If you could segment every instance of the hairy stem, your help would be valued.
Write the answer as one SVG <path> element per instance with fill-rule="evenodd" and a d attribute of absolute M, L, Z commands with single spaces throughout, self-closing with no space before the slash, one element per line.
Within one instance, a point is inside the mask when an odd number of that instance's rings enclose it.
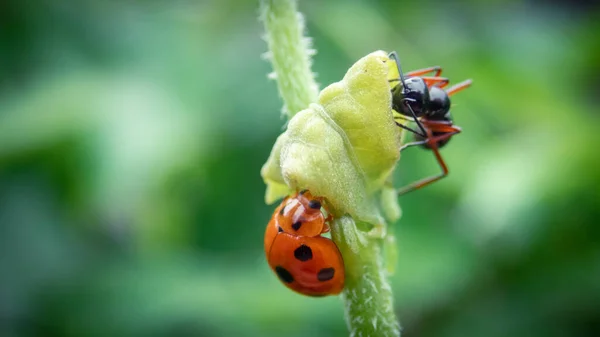
<path fill-rule="evenodd" d="M 387 281 L 382 259 L 382 240 L 370 238 L 366 233 L 358 230 L 353 219 L 347 215 L 335 220 L 331 229 L 332 237 L 342 253 L 346 270 L 345 288 L 343 294 L 346 311 L 346 319 L 352 336 L 371 336 L 375 337 L 400 336 L 400 329 L 393 310 L 393 298 L 390 286 Z M 267 55 L 272 63 L 280 94 L 284 101 L 284 110 L 289 120 L 297 113 L 318 100 L 318 89 L 310 68 L 312 51 L 310 47 L 310 40 L 303 36 L 304 24 L 301 14 L 297 12 L 295 0 L 261 0 L 261 17 L 266 29 L 266 38 L 269 48 Z"/>
<path fill-rule="evenodd" d="M 311 56 L 315 52 L 310 48 L 311 44 L 310 38 L 304 37 L 304 19 L 297 9 L 296 0 L 261 0 L 260 14 L 266 30 L 265 38 L 268 44 L 269 50 L 265 55 L 271 61 L 274 71 L 272 77 L 277 80 L 279 92 L 284 102 L 284 112 L 290 120 L 298 112 L 308 107 L 310 103 L 316 102 L 318 97 L 318 88 L 311 70 Z"/>
<path fill-rule="evenodd" d="M 386 277 L 381 254 L 382 240 L 369 238 L 367 234 L 358 230 L 352 217 L 344 216 L 334 221 L 331 232 L 333 239 L 338 246 L 343 256 L 346 270 L 346 281 L 343 293 L 347 324 L 352 336 L 358 337 L 363 336 L 400 336 L 400 328 L 394 312 L 392 291 Z"/>

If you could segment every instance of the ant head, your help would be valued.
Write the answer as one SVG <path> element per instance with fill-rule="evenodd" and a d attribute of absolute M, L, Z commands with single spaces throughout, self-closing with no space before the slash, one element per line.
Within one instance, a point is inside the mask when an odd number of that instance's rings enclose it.
<path fill-rule="evenodd" d="M 398 84 L 392 91 L 392 108 L 402 114 L 409 117 L 413 117 L 412 113 L 413 111 L 416 117 L 421 117 L 425 115 L 429 99 L 429 90 L 423 79 L 419 77 L 411 77 L 402 81 L 403 84 Z"/>
<path fill-rule="evenodd" d="M 427 110 L 427 118 L 431 120 L 442 121 L 451 121 L 449 112 L 451 104 L 450 99 L 447 93 L 442 89 L 438 87 L 434 86 L 429 89 L 429 100 Z"/>
<path fill-rule="evenodd" d="M 403 80 L 403 87 L 402 94 L 407 101 L 408 104 L 410 104 L 413 110 L 417 115 L 417 116 L 421 116 L 425 114 L 425 109 L 429 101 L 430 97 L 429 90 L 424 80 L 420 77 L 411 77 Z"/>
<path fill-rule="evenodd" d="M 406 78 L 402 71 L 399 59 L 396 53 L 393 52 L 388 56 L 393 59 L 396 63 L 400 80 L 399 84 L 392 88 L 392 108 L 403 115 L 410 117 L 422 117 L 425 112 L 425 108 L 429 99 L 429 91 L 425 82 L 421 77 L 414 77 Z"/>

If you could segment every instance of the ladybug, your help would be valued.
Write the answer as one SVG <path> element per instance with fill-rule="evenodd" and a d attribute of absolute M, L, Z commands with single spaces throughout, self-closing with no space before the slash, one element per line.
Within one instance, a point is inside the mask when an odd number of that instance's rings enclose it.
<path fill-rule="evenodd" d="M 271 219 L 267 225 L 264 242 L 265 252 L 268 264 L 285 286 L 298 293 L 316 297 L 339 294 L 344 287 L 345 273 L 343 259 L 338 247 L 332 240 L 320 235 L 329 231 L 328 221 L 321 209 L 327 210 L 322 203 L 322 198 L 314 197 L 308 191 L 304 190 L 291 197 L 286 197 L 275 210 Z"/>

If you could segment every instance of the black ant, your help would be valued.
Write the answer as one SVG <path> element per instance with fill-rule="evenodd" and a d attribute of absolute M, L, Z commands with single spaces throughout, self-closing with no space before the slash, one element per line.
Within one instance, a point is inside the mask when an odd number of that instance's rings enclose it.
<path fill-rule="evenodd" d="M 388 56 L 396 62 L 400 78 L 389 82 L 400 82 L 392 88 L 392 108 L 402 116 L 393 118 L 399 118 L 415 122 L 418 127 L 418 131 L 396 121 L 398 126 L 413 133 L 415 137 L 415 141 L 402 145 L 400 151 L 412 146 L 420 145 L 427 149 L 432 150 L 442 170 L 441 174 L 422 179 L 398 190 L 398 194 L 401 195 L 426 186 L 447 176 L 449 172 L 445 162 L 438 150 L 446 145 L 452 136 L 461 132 L 461 128 L 454 125 L 449 111 L 451 105 L 449 96 L 469 87 L 473 81 L 467 80 L 459 83 L 446 90 L 442 90 L 449 82 L 448 78 L 440 77 L 442 70 L 439 66 L 422 69 L 407 73 L 407 78 L 402 72 L 399 59 L 395 51 Z M 421 76 L 433 72 L 435 76 Z"/>

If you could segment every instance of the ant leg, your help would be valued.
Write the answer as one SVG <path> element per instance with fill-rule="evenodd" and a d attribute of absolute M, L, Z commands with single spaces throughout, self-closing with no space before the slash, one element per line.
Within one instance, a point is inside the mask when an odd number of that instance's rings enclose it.
<path fill-rule="evenodd" d="M 432 142 L 435 144 L 440 141 L 444 140 L 458 133 L 462 132 L 461 128 L 451 125 L 442 125 L 442 127 L 435 126 L 429 129 L 433 131 L 433 132 L 437 132 L 444 133 L 443 135 L 428 138 L 423 140 L 406 143 L 401 146 L 399 152 L 409 147 L 426 144 Z M 427 126 L 430 127 L 429 121 Z"/>
<path fill-rule="evenodd" d="M 446 93 L 450 96 L 462 90 L 471 86 L 472 82 L 472 80 L 470 79 L 459 83 L 446 90 Z"/>
<path fill-rule="evenodd" d="M 401 100 L 404 104 L 409 110 L 415 122 L 419 128 L 421 132 L 421 134 L 415 132 L 415 134 L 417 134 L 420 136 L 427 138 L 427 132 L 425 128 L 408 102 L 414 102 L 414 100 L 409 98 L 405 98 Z"/>
<path fill-rule="evenodd" d="M 410 147 L 419 145 L 423 145 L 427 143 L 427 139 L 424 140 L 411 142 L 403 144 L 400 148 L 400 152 Z"/>
<path fill-rule="evenodd" d="M 417 131 L 409 127 L 395 121 L 396 125 L 403 129 L 411 132 L 415 134 L 420 135 L 419 131 Z"/>
<path fill-rule="evenodd" d="M 440 88 L 443 88 L 449 84 L 449 79 L 444 77 L 434 76 L 422 76 L 421 78 L 423 79 L 427 86 L 429 88 L 433 86 L 436 86 Z M 396 82 L 400 82 L 400 81 L 399 77 L 398 79 L 393 79 L 387 81 L 391 83 Z"/>
<path fill-rule="evenodd" d="M 400 118 L 403 119 L 415 122 L 419 128 L 421 132 L 420 132 L 402 124 L 395 121 L 396 125 L 406 130 L 411 132 L 424 138 L 427 138 L 427 134 L 423 125 L 412 108 L 407 102 L 414 102 L 414 99 L 408 98 L 403 98 L 402 101 L 406 107 L 407 107 L 411 114 L 412 115 L 412 119 L 405 118 L 404 119 L 405 115 L 402 115 L 402 117 L 394 117 L 394 119 Z"/>
<path fill-rule="evenodd" d="M 431 67 L 415 70 L 407 73 L 406 75 L 409 76 L 419 76 L 427 74 L 433 72 L 435 72 L 435 77 L 439 77 L 440 76 L 442 72 L 442 68 L 439 66 L 435 66 Z"/>
<path fill-rule="evenodd" d="M 405 194 L 421 188 L 426 186 L 439 180 L 447 176 L 449 172 L 446 165 L 437 148 L 432 149 L 442 169 L 442 173 L 438 175 L 423 179 L 407 186 L 403 188 L 397 190 L 398 196 L 401 196 Z"/>
<path fill-rule="evenodd" d="M 433 87 L 431 86 L 436 86 L 440 88 L 443 88 L 449 84 L 449 79 L 444 77 L 434 76 L 424 76 L 420 78 L 422 78 L 426 84 L 428 88 Z M 393 79 L 387 81 L 391 83 L 396 82 L 400 82 L 400 81 L 399 77 L 398 79 Z"/>
<path fill-rule="evenodd" d="M 449 171 L 445 162 L 442 157 L 436 144 L 440 141 L 447 139 L 454 135 L 456 133 L 449 133 L 444 135 L 430 138 L 427 142 L 430 146 L 443 173 L 423 179 L 404 187 L 397 190 L 398 195 L 400 196 L 426 186 L 439 180 L 447 176 Z"/>
<path fill-rule="evenodd" d="M 400 151 L 412 146 L 423 145 L 431 141 L 436 143 L 458 133 L 462 132 L 461 128 L 450 123 L 452 122 L 438 121 L 431 121 L 427 120 L 425 124 L 429 130 L 433 131 L 431 132 L 444 133 L 440 136 L 433 137 L 433 136 L 424 137 L 423 136 L 424 140 L 416 141 L 407 143 L 401 146 Z M 419 134 L 411 129 L 401 124 L 396 122 L 397 125 L 409 130 L 417 134 Z M 451 134 L 448 137 L 447 134 Z"/>
<path fill-rule="evenodd" d="M 440 88 L 443 88 L 449 84 L 449 79 L 444 77 L 421 77 L 425 82 L 428 88 L 429 87 L 436 86 Z"/>
<path fill-rule="evenodd" d="M 443 133 L 445 134 L 450 133 L 456 134 L 461 132 L 462 130 L 461 128 L 447 121 L 431 121 L 429 120 L 424 123 L 428 126 L 426 127 L 432 131 L 432 132 Z"/>

